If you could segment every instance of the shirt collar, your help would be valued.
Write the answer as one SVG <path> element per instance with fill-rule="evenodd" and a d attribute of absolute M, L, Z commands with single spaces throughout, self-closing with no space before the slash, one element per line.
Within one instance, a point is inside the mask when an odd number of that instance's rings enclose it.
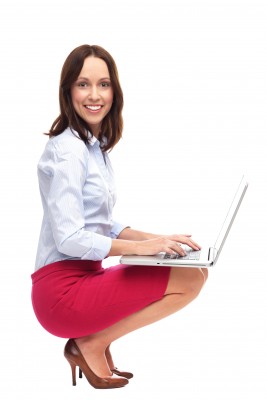
<path fill-rule="evenodd" d="M 94 146 L 95 142 L 96 143 L 100 144 L 99 140 L 94 136 L 90 137 L 90 138 L 88 142 L 90 146 Z"/>
<path fill-rule="evenodd" d="M 103 146 L 104 145 L 107 143 L 107 138 L 105 137 L 103 137 L 102 141 L 100 144 L 100 142 L 93 134 L 92 137 L 90 133 L 91 138 L 90 136 L 89 142 L 88 140 L 89 145 L 93 146 L 97 143 L 98 146 L 100 147 L 101 143 Z"/>

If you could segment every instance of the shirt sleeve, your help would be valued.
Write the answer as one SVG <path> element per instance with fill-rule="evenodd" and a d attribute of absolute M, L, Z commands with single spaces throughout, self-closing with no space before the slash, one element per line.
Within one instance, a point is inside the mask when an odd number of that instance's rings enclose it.
<path fill-rule="evenodd" d="M 78 257 L 82 259 L 101 260 L 105 258 L 110 250 L 112 242 L 111 238 L 89 231 L 85 230 L 85 223 L 82 191 L 86 178 L 86 173 L 87 169 L 86 158 L 77 156 L 77 154 L 69 153 L 59 155 L 54 152 L 51 156 L 50 163 L 46 164 L 46 169 L 48 184 L 48 193 L 47 202 L 49 218 L 52 229 L 53 235 L 58 251 L 72 257 Z"/>

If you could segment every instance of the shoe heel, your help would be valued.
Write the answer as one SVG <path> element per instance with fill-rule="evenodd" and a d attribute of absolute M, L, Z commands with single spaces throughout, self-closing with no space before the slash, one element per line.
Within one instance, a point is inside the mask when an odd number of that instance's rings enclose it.
<path fill-rule="evenodd" d="M 79 369 L 79 377 L 81 380 L 82 376 L 82 371 L 80 367 Z"/>
<path fill-rule="evenodd" d="M 76 364 L 72 362 L 69 359 L 68 361 L 71 367 L 72 373 L 72 385 L 75 386 L 76 386 Z"/>

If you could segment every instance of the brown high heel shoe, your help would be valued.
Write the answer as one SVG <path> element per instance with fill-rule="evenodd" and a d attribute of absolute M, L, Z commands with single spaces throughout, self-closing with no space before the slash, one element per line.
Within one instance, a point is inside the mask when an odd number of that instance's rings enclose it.
<path fill-rule="evenodd" d="M 86 362 L 83 356 L 78 347 L 73 339 L 69 339 L 66 344 L 64 351 L 64 355 L 71 367 L 72 371 L 72 382 L 74 387 L 76 384 L 76 366 L 78 366 L 85 376 L 88 381 L 94 388 L 98 389 L 102 389 L 119 388 L 125 386 L 129 382 L 126 378 L 122 377 L 121 378 L 117 378 L 110 376 L 103 378 L 98 377 L 90 368 Z"/>
<path fill-rule="evenodd" d="M 132 377 L 134 376 L 131 372 L 121 371 L 116 368 L 112 369 L 111 368 L 111 372 L 119 376 L 124 377 L 128 379 L 134 378 Z M 79 367 L 79 378 L 82 378 L 82 371 Z"/>
<path fill-rule="evenodd" d="M 111 372 L 112 372 L 117 375 L 129 379 L 133 378 L 134 375 L 131 372 L 121 371 L 116 368 L 112 369 L 111 368 Z"/>

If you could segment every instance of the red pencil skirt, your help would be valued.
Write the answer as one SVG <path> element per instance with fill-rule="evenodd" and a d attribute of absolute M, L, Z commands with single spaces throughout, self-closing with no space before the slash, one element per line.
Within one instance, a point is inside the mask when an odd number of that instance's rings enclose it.
<path fill-rule="evenodd" d="M 73 260 L 67 260 L 54 263 L 43 267 L 32 274 L 32 302 L 34 311 L 39 322 L 47 331 L 56 336 L 64 338 L 73 338 L 85 336 L 102 330 L 110 326 L 163 297 L 167 287 L 170 271 L 170 267 L 142 266 L 131 266 L 122 264 L 107 268 L 102 267 L 101 261 Z"/>

